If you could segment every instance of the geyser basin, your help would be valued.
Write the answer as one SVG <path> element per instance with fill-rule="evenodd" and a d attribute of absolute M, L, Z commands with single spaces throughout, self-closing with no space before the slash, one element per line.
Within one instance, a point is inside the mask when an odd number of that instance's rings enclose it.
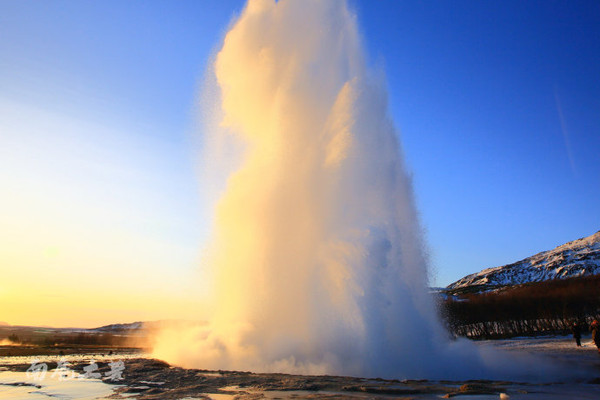
<path fill-rule="evenodd" d="M 437 378 L 486 377 L 492 364 L 501 364 L 497 357 L 484 357 L 466 342 L 450 344 L 437 319 L 427 288 L 427 268 L 418 219 L 397 133 L 388 113 L 386 88 L 382 74 L 367 66 L 355 17 L 344 1 L 292 0 L 251 0 L 225 37 L 210 69 L 207 110 L 213 111 L 205 136 L 205 158 L 213 161 L 213 179 L 223 176 L 223 164 L 230 170 L 215 208 L 214 227 L 207 260 L 215 280 L 214 314 L 209 324 L 195 328 L 166 330 L 158 337 L 154 355 L 182 366 L 218 369 L 392 377 Z"/>

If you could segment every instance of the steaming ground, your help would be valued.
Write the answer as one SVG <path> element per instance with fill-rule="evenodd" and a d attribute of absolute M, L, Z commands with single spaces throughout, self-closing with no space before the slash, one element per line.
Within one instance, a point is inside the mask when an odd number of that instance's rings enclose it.
<path fill-rule="evenodd" d="M 36 380 L 24 372 L 30 367 L 32 356 L 0 357 L 0 398 L 71 399 L 126 398 L 137 399 L 168 399 L 199 398 L 221 400 L 228 399 L 326 399 L 339 398 L 363 400 L 370 399 L 411 398 L 418 399 L 460 398 L 469 399 L 493 399 L 504 398 L 534 400 L 541 399 L 597 399 L 600 395 L 600 356 L 588 338 L 584 338 L 583 348 L 576 348 L 571 337 L 549 337 L 478 342 L 477 346 L 500 348 L 519 354 L 536 354 L 544 357 L 544 362 L 551 360 L 568 368 L 578 366 L 588 371 L 590 376 L 584 379 L 567 376 L 547 378 L 543 383 L 521 380 L 517 382 L 480 380 L 459 381 L 417 380 L 390 380 L 335 376 L 312 376 L 273 374 L 256 374 L 248 372 L 197 370 L 172 367 L 161 361 L 142 358 L 143 354 L 121 353 L 117 351 L 111 355 L 93 353 L 62 356 L 49 356 L 37 355 L 38 362 L 48 363 L 48 372 L 44 380 Z M 68 369 L 81 374 L 93 359 L 98 364 L 98 372 L 105 376 L 103 384 L 99 379 L 72 379 L 62 380 L 53 375 L 58 361 L 68 361 Z M 113 381 L 106 377 L 112 361 L 123 361 L 122 380 Z"/>
<path fill-rule="evenodd" d="M 210 304 L 213 314 L 209 324 L 186 328 L 166 329 L 156 337 L 155 356 L 181 366 L 196 368 L 400 378 L 480 378 L 531 372 L 527 360 L 517 360 L 488 351 L 482 351 L 466 342 L 450 343 L 440 325 L 427 289 L 427 263 L 410 180 L 406 171 L 396 130 L 389 116 L 383 74 L 367 65 L 355 17 L 344 1 L 290 0 L 251 0 L 226 35 L 209 69 L 204 105 L 206 128 L 203 137 L 206 178 L 204 183 L 215 190 L 214 226 L 205 261 L 214 291 Z"/>

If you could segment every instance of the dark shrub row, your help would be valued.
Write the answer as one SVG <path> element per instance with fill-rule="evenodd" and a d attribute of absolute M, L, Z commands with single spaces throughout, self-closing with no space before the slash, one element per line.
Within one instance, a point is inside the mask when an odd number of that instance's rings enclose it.
<path fill-rule="evenodd" d="M 585 333 L 592 320 L 600 317 L 600 276 L 593 276 L 535 283 L 479 294 L 463 294 L 456 300 L 445 300 L 440 305 L 440 311 L 450 333 L 457 336 L 462 336 L 478 339 L 487 339 L 548 334 L 568 334 L 573 322 L 579 321 Z"/>

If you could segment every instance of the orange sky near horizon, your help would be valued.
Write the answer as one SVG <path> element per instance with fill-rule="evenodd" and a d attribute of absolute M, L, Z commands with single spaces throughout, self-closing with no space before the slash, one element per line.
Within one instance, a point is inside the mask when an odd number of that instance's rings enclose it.
<path fill-rule="evenodd" d="M 0 301 L 3 305 L 0 320 L 13 325 L 21 325 L 89 328 L 114 323 L 177 318 L 202 318 L 202 308 L 197 302 L 205 289 L 200 268 L 199 200 L 192 195 L 174 197 L 184 184 L 193 187 L 198 184 L 190 161 L 189 183 L 182 183 L 174 178 L 160 155 L 161 145 L 148 146 L 150 139 L 136 132 L 126 134 L 118 127 L 99 124 L 0 97 L 0 124 L 3 133 L 0 151 L 0 180 L 3 186 L 0 201 Z M 180 212 L 189 213 L 189 219 L 182 218 Z"/>

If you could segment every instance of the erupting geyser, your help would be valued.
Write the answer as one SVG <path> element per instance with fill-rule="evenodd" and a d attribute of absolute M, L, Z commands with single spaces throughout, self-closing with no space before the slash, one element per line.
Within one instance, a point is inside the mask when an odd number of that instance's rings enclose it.
<path fill-rule="evenodd" d="M 405 169 L 396 131 L 388 113 L 384 78 L 367 67 L 354 15 L 343 1 L 291 0 L 252 0 L 227 34 L 210 70 L 215 74 L 209 107 L 217 121 L 206 134 L 206 158 L 230 159 L 231 170 L 215 208 L 214 228 L 207 258 L 214 280 L 214 315 L 208 325 L 182 331 L 163 332 L 154 350 L 156 356 L 181 365 L 213 369 L 346 374 L 367 376 L 408 377 L 443 376 L 452 358 L 427 289 L 427 266 L 409 178 Z M 480 357 L 473 357 L 473 366 L 482 364 Z M 214 174 L 222 174 L 221 163 Z"/>

